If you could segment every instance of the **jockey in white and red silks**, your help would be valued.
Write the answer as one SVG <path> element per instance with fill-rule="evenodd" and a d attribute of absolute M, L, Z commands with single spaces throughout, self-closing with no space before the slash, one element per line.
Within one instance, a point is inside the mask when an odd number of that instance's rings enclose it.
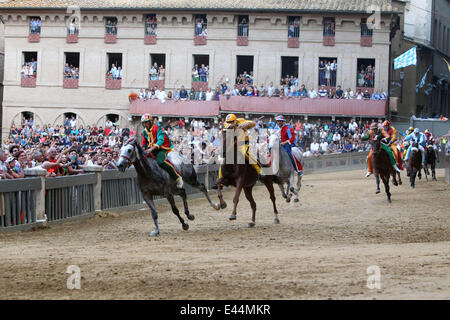
<path fill-rule="evenodd" d="M 287 125 L 284 116 L 281 115 L 276 117 L 277 124 L 280 129 L 280 136 L 281 146 L 285 149 L 289 156 L 295 168 L 298 173 L 302 173 L 303 168 L 301 163 L 292 154 L 292 147 L 296 147 L 296 139 L 295 132 L 293 126 Z"/>

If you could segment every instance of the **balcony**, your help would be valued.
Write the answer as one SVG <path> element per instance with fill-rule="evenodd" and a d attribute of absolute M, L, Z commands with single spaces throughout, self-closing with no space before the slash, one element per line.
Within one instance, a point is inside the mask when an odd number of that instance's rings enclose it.
<path fill-rule="evenodd" d="M 108 89 L 113 89 L 117 90 L 121 89 L 121 79 L 115 79 L 107 78 L 105 82 L 105 88 Z"/>
<path fill-rule="evenodd" d="M 75 78 L 64 78 L 63 81 L 63 88 L 70 89 L 78 89 L 79 85 L 79 79 Z"/>
<path fill-rule="evenodd" d="M 149 80 L 148 84 L 148 88 L 152 89 L 153 88 L 156 86 L 159 90 L 165 90 L 165 80 Z"/>
<path fill-rule="evenodd" d="M 335 36 L 333 35 L 324 35 L 323 38 L 323 45 L 326 46 L 334 46 L 335 44 Z"/>
<path fill-rule="evenodd" d="M 21 87 L 36 87 L 36 79 L 37 78 L 33 77 L 21 78 Z"/>
<path fill-rule="evenodd" d="M 191 82 L 191 89 L 192 87 L 195 91 L 199 91 L 201 89 L 205 92 L 207 91 L 208 87 L 208 82 L 200 81 L 195 81 Z"/>
<path fill-rule="evenodd" d="M 363 47 L 372 47 L 372 36 L 361 36 L 360 41 L 360 45 Z"/>
<path fill-rule="evenodd" d="M 105 34 L 104 42 L 108 44 L 113 44 L 117 42 L 117 35 L 115 34 Z"/>
<path fill-rule="evenodd" d="M 155 45 L 157 42 L 157 36 L 155 35 L 145 35 L 144 38 L 144 44 L 147 45 Z"/>
<path fill-rule="evenodd" d="M 194 36 L 194 44 L 197 45 L 206 45 L 206 36 L 196 35 L 198 36 Z"/>
<path fill-rule="evenodd" d="M 32 43 L 39 43 L 40 41 L 40 33 L 30 33 L 28 39 L 29 42 Z"/>
<path fill-rule="evenodd" d="M 78 43 L 78 35 L 77 33 L 75 34 L 67 34 L 66 39 L 66 43 Z"/>
<path fill-rule="evenodd" d="M 288 48 L 299 48 L 299 38 L 294 38 L 295 37 L 291 38 L 288 38 Z"/>
<path fill-rule="evenodd" d="M 238 36 L 237 39 L 237 46 L 248 46 L 248 37 L 246 36 Z"/>

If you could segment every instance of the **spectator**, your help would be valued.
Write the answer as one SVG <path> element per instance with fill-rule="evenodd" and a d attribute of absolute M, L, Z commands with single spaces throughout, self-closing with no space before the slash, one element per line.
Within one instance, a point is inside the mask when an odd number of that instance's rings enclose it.
<path fill-rule="evenodd" d="M 343 99 L 344 97 L 344 93 L 342 89 L 341 90 L 341 86 L 338 86 L 336 92 L 335 96 L 337 100 L 338 99 Z"/>
<path fill-rule="evenodd" d="M 321 97 L 327 97 L 328 93 L 327 89 L 322 85 L 320 89 L 318 91 L 318 95 Z"/>
<path fill-rule="evenodd" d="M 316 91 L 315 91 L 312 87 L 308 93 L 308 97 L 312 99 L 316 98 L 318 96 Z"/>
<path fill-rule="evenodd" d="M 180 95 L 180 100 L 182 101 L 186 101 L 188 98 L 188 93 L 186 89 L 185 90 L 184 86 L 181 86 Z"/>

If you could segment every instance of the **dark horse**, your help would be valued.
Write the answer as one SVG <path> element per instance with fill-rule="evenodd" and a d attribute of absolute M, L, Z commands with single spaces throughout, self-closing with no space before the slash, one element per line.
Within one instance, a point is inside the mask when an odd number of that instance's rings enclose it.
<path fill-rule="evenodd" d="M 411 151 L 408 160 L 408 172 L 410 179 L 410 186 L 412 190 L 415 186 L 415 182 L 416 174 L 421 180 L 422 158 L 421 152 L 418 146 L 418 142 L 413 142 L 411 146 Z"/>
<path fill-rule="evenodd" d="M 426 150 L 425 165 L 425 174 L 428 175 L 429 175 L 428 165 L 430 165 L 432 174 L 432 178 L 435 182 L 437 180 L 436 177 L 435 171 L 436 161 L 440 162 L 439 161 L 439 159 L 433 145 L 429 144 L 431 145 L 428 145 Z"/>
<path fill-rule="evenodd" d="M 375 135 L 372 145 L 373 156 L 372 157 L 372 162 L 376 179 L 377 187 L 377 193 L 381 192 L 379 186 L 380 181 L 380 177 L 383 182 L 385 187 L 385 191 L 387 195 L 388 202 L 391 203 L 391 195 L 390 191 L 389 182 L 390 176 L 392 176 L 394 185 L 398 185 L 396 178 L 396 173 L 392 166 L 390 162 L 389 156 L 385 150 L 383 150 L 381 146 L 382 142 L 382 135 Z"/>
<path fill-rule="evenodd" d="M 158 165 L 155 159 L 150 156 L 146 156 L 143 149 L 137 142 L 136 138 L 132 138 L 122 147 L 119 161 L 117 167 L 123 173 L 127 167 L 133 164 L 137 173 L 137 184 L 142 193 L 144 199 L 151 211 L 155 229 L 151 232 L 151 236 L 155 236 L 159 235 L 158 217 L 153 200 L 154 196 L 162 196 L 166 198 L 170 204 L 173 212 L 178 218 L 182 225 L 183 230 L 188 230 L 189 226 L 180 215 L 174 199 L 174 195 L 178 195 L 182 197 L 186 216 L 190 220 L 194 220 L 195 216 L 189 213 L 185 189 L 178 189 L 175 182 L 171 179 L 167 172 Z M 206 197 L 213 208 L 219 210 L 219 205 L 212 202 L 207 192 L 206 187 L 197 180 L 197 175 L 194 166 L 186 159 L 181 156 L 176 152 L 173 151 L 168 154 L 168 158 L 181 175 L 184 182 L 201 191 Z"/>
<path fill-rule="evenodd" d="M 220 202 L 220 207 L 223 209 L 227 207 L 226 203 L 223 199 L 222 190 L 223 186 L 235 186 L 236 188 L 235 194 L 233 200 L 234 205 L 230 220 L 235 220 L 237 212 L 236 211 L 239 200 L 240 194 L 243 188 L 246 198 L 250 203 L 252 211 L 252 221 L 247 225 L 250 227 L 255 227 L 256 203 L 252 194 L 252 189 L 259 179 L 256 171 L 246 160 L 244 164 L 238 164 L 237 158 L 238 154 L 236 139 L 236 137 L 231 145 L 227 146 L 226 141 L 226 137 L 227 131 L 234 135 L 233 130 L 223 130 L 222 138 L 223 154 L 223 159 L 224 163 L 221 164 L 222 177 L 216 181 L 218 188 L 218 195 Z M 263 182 L 269 192 L 271 201 L 272 201 L 275 216 L 274 221 L 275 224 L 279 224 L 278 213 L 275 202 L 276 198 L 274 193 L 273 182 L 274 176 L 266 176 L 260 181 Z M 234 156 L 233 162 L 226 158 L 227 149 L 232 151 Z M 231 162 L 232 164 L 226 163 Z"/>

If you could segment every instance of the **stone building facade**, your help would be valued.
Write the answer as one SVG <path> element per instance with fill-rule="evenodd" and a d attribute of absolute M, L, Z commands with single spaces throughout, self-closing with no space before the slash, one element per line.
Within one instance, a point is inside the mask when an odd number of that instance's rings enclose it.
<path fill-rule="evenodd" d="M 288 1 L 289 5 L 281 5 L 276 1 L 248 1 L 244 3 L 230 0 L 214 1 L 206 7 L 201 1 L 193 1 L 189 10 L 177 1 L 135 1 L 131 8 L 128 1 L 113 0 L 103 8 L 103 2 L 84 0 L 75 2 L 81 8 L 67 8 L 71 1 L 24 1 L 0 3 L 0 15 L 5 25 L 5 56 L 3 114 L 4 131 L 14 122 L 18 124 L 24 112 L 33 113 L 36 123 L 62 124 L 65 114 L 75 114 L 80 124 L 104 125 L 107 115 L 118 115 L 122 125 L 126 125 L 130 115 L 128 95 L 131 91 L 148 87 L 150 67 L 153 58 L 163 59 L 166 71 L 164 85 L 167 91 L 181 87 L 191 88 L 191 71 L 194 63 L 206 61 L 209 66 L 208 86 L 214 89 L 219 82 L 227 81 L 232 86 L 238 71 L 243 69 L 242 62 L 254 73 L 256 84 L 279 84 L 282 71 L 289 70 L 290 74 L 298 73 L 299 83 L 317 90 L 319 82 L 318 61 L 325 58 L 337 60 L 336 85 L 355 90 L 357 86 L 357 71 L 361 62 L 375 64 L 375 81 L 372 89 L 388 90 L 390 34 L 390 20 L 400 9 L 388 0 L 372 1 L 378 7 L 376 26 L 368 42 L 362 39 L 362 22 L 370 15 L 366 13 L 368 1 L 319 1 L 312 7 L 305 1 Z M 24 85 L 20 72 L 23 63 L 34 56 L 38 64 L 34 83 Z M 119 87 L 108 88 L 106 74 L 113 61 L 119 61 L 124 73 Z M 64 82 L 63 70 L 68 58 L 78 60 L 79 76 L 76 86 Z M 153 41 L 145 36 L 145 19 L 153 13 L 157 20 L 157 36 Z M 207 36 L 199 42 L 194 33 L 197 14 L 202 15 L 207 23 Z M 292 44 L 288 38 L 288 28 L 293 16 L 299 18 L 299 39 Z M 238 22 L 242 16 L 248 17 L 248 36 L 243 43 L 238 37 Z M 81 25 L 75 41 L 68 38 L 69 20 L 78 17 Z M 105 34 L 105 21 L 117 19 L 117 33 L 113 40 Z M 324 35 L 324 22 L 326 18 L 334 19 L 334 32 L 332 43 Z M 30 37 L 30 21 L 33 17 L 41 20 L 39 39 Z M 287 68 L 283 61 L 290 61 L 292 68 Z"/>

